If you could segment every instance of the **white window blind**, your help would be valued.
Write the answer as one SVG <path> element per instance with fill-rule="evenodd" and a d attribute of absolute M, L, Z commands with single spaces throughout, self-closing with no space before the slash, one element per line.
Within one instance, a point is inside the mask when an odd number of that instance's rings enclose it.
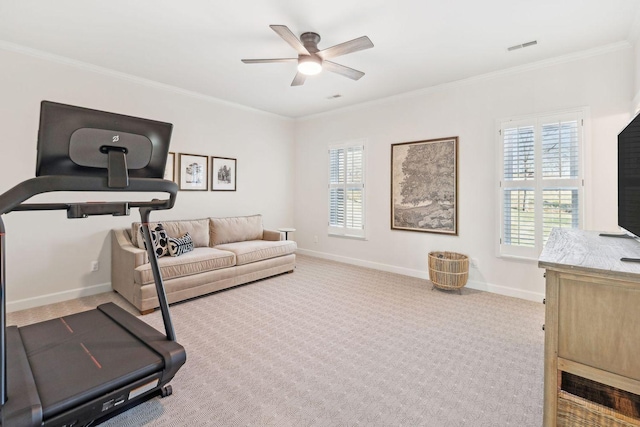
<path fill-rule="evenodd" d="M 501 224 L 500 245 L 501 255 L 537 258 L 552 229 L 556 227 L 580 228 L 582 224 L 583 188 L 582 170 L 583 120 L 582 110 L 559 115 L 550 115 L 503 121 L 500 127 L 501 164 L 500 191 L 500 220 Z"/>
<path fill-rule="evenodd" d="M 364 147 L 362 143 L 335 146 L 329 147 L 329 234 L 359 237 L 364 237 L 364 218 L 365 214 L 364 205 Z"/>

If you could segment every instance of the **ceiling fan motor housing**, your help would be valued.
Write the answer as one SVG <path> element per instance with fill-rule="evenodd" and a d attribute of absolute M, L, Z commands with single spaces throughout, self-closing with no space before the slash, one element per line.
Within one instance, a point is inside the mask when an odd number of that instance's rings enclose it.
<path fill-rule="evenodd" d="M 311 53 L 315 53 L 319 50 L 317 46 L 321 39 L 320 35 L 316 33 L 312 32 L 305 32 L 300 36 L 300 40 L 301 40 L 305 48 Z"/>

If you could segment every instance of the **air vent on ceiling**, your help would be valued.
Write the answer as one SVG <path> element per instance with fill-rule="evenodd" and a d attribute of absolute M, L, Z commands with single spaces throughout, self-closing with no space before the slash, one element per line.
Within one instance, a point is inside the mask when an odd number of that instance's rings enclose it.
<path fill-rule="evenodd" d="M 535 40 L 533 41 L 532 41 L 516 45 L 512 46 L 507 48 L 508 51 L 512 51 L 523 48 L 531 46 L 537 45 L 537 41 Z"/>
<path fill-rule="evenodd" d="M 340 94 L 337 94 L 327 97 L 327 99 L 336 99 L 342 97 L 342 95 Z"/>

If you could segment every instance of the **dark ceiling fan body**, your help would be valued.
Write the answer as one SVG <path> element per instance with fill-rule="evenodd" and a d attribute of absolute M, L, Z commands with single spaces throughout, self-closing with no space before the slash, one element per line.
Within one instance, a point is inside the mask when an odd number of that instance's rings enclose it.
<path fill-rule="evenodd" d="M 307 75 L 317 74 L 323 69 L 336 73 L 354 80 L 360 79 L 365 73 L 328 60 L 332 58 L 370 48 L 374 46 L 370 39 L 366 35 L 319 51 L 317 46 L 321 39 L 317 33 L 309 32 L 302 33 L 299 40 L 285 25 L 269 25 L 275 32 L 298 52 L 298 58 L 250 59 L 242 59 L 243 63 L 252 64 L 259 63 L 298 62 L 298 71 L 291 86 L 299 86 L 304 84 Z"/>

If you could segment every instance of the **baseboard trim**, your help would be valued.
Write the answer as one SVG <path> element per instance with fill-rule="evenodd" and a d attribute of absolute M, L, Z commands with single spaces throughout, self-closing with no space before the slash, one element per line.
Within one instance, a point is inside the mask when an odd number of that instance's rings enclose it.
<path fill-rule="evenodd" d="M 87 287 L 74 289 L 50 294 L 8 302 L 6 303 L 7 312 L 13 312 L 17 311 L 65 301 L 112 291 L 111 283 L 105 283 Z"/>
<path fill-rule="evenodd" d="M 529 291 L 483 282 L 473 280 L 469 280 L 466 286 L 467 287 L 472 289 L 484 291 L 497 294 L 531 301 L 541 303 L 545 297 L 545 294 Z"/>
<path fill-rule="evenodd" d="M 428 271 L 424 271 L 400 267 L 353 258 L 341 256 L 305 249 L 298 248 L 296 252 L 300 254 L 349 264 L 408 276 L 428 280 L 429 278 Z M 536 302 L 541 302 L 544 298 L 544 294 L 499 285 L 473 280 L 468 280 L 466 287 L 474 289 Z"/>
<path fill-rule="evenodd" d="M 7 302 L 7 312 L 13 312 L 45 305 L 112 291 L 111 283 L 105 283 L 83 288 L 79 288 L 15 301 Z M 380 263 L 304 249 L 298 248 L 296 252 L 300 254 L 344 263 L 403 275 L 428 280 L 428 272 Z M 473 280 L 469 280 L 466 287 L 477 290 L 538 302 L 543 300 L 544 294 Z"/>

